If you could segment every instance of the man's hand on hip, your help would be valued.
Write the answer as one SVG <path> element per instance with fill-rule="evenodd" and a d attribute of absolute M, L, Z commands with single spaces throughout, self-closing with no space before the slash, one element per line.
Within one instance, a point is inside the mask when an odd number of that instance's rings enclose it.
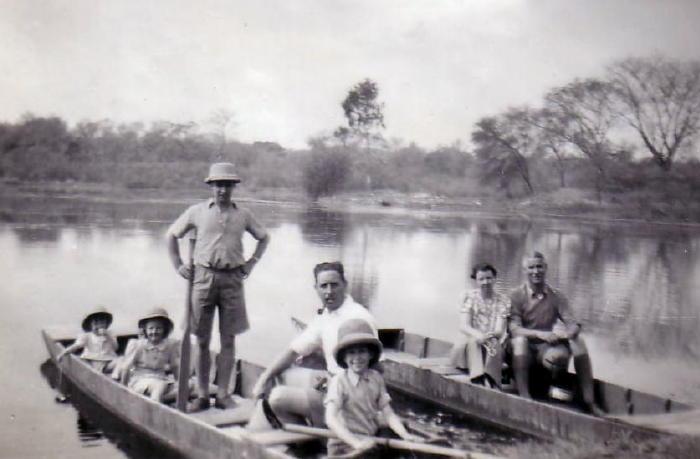
<path fill-rule="evenodd" d="M 189 280 L 192 276 L 193 275 L 193 271 L 192 266 L 185 264 L 181 264 L 177 269 L 178 274 L 185 279 Z"/>

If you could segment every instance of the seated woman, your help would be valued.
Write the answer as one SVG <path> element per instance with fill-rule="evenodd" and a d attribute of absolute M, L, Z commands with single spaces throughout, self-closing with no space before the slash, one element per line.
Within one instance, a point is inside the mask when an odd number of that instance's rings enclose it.
<path fill-rule="evenodd" d="M 462 334 L 453 347 L 450 354 L 450 363 L 459 369 L 468 370 L 472 382 L 500 388 L 503 357 L 503 351 L 502 340 L 505 335 L 507 318 L 510 312 L 510 301 L 508 297 L 494 291 L 494 285 L 496 280 L 497 272 L 492 265 L 485 263 L 474 265 L 470 277 L 475 280 L 478 288 L 467 292 L 464 296 L 460 313 L 460 330 Z"/>

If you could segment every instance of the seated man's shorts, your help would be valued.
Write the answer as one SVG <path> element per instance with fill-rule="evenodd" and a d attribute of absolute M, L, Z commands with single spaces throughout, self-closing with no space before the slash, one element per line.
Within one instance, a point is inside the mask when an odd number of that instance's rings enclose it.
<path fill-rule="evenodd" d="M 214 314 L 217 307 L 219 311 L 219 329 L 222 342 L 246 331 L 249 327 L 244 295 L 243 280 L 243 274 L 241 270 L 225 271 L 212 270 L 196 265 L 195 269 L 192 298 L 192 306 L 191 324 L 193 333 L 200 339 L 207 341 L 211 340 Z"/>

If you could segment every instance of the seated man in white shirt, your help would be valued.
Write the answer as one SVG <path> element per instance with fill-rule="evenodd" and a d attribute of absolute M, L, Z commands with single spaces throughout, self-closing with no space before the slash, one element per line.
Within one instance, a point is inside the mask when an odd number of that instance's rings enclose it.
<path fill-rule="evenodd" d="M 277 376 L 285 372 L 284 385 L 278 385 L 271 390 L 268 400 L 272 409 L 278 416 L 294 415 L 306 417 L 315 425 L 323 425 L 324 410 L 323 401 L 325 389 L 325 379 L 342 371 L 335 360 L 333 351 L 337 343 L 339 326 L 346 320 L 356 318 L 362 319 L 370 323 L 376 337 L 377 333 L 373 317 L 366 308 L 354 301 L 346 292 L 347 284 L 342 263 L 338 262 L 324 262 L 314 267 L 315 287 L 323 306 L 321 314 L 315 318 L 301 334 L 295 338 L 284 352 L 280 354 L 259 378 L 253 390 L 253 395 L 258 398 L 265 394 L 271 381 Z M 287 371 L 300 356 L 306 356 L 320 349 L 325 357 L 327 372 L 295 367 L 294 372 Z"/>

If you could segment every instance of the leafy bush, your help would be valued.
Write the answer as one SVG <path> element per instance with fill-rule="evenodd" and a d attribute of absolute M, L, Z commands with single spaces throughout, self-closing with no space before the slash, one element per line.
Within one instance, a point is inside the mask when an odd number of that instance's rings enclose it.
<path fill-rule="evenodd" d="M 314 199 L 324 196 L 329 196 L 334 194 L 343 189 L 345 183 L 350 174 L 352 163 L 350 157 L 344 148 L 332 148 L 330 149 L 319 149 L 313 150 L 303 167 L 302 182 L 303 187 L 308 196 Z"/>

